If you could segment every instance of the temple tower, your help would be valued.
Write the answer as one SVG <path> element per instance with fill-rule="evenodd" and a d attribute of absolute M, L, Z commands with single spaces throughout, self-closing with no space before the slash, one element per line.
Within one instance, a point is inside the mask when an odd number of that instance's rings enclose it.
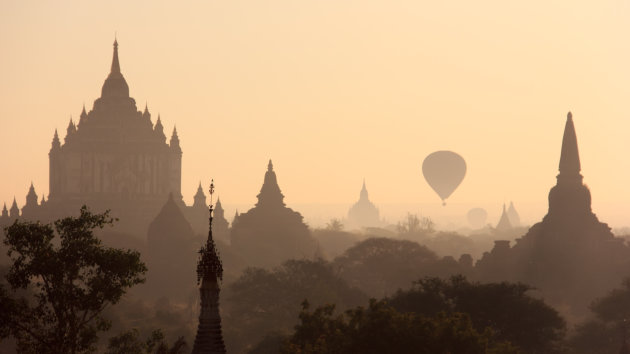
<path fill-rule="evenodd" d="M 270 159 L 264 178 L 263 184 L 257 197 L 258 201 L 255 206 L 246 212 L 239 215 L 233 220 L 230 235 L 231 245 L 235 251 L 240 253 L 247 261 L 249 266 L 270 267 L 276 266 L 288 259 L 312 258 L 317 253 L 317 242 L 312 236 L 307 226 L 303 221 L 303 216 L 285 205 L 283 195 L 278 184 L 276 173 Z"/>
<path fill-rule="evenodd" d="M 214 185 L 212 181 L 210 188 L 209 225 L 208 237 L 205 245 L 199 250 L 200 256 L 197 268 L 197 281 L 201 284 L 200 289 L 200 304 L 201 308 L 197 332 L 192 352 L 194 354 L 203 354 L 226 353 L 225 345 L 222 336 L 221 319 L 219 309 L 219 294 L 220 290 L 219 281 L 222 281 L 223 273 L 223 268 L 222 263 L 218 255 L 212 232 L 213 211 L 212 198 L 214 191 Z"/>
<path fill-rule="evenodd" d="M 512 229 L 512 226 L 509 218 L 508 215 L 505 204 L 503 206 L 502 214 L 496 228 L 497 231 L 506 231 Z"/>
<path fill-rule="evenodd" d="M 523 282 L 539 289 L 547 302 L 565 309 L 573 316 L 585 316 L 588 312 L 588 306 L 591 302 L 619 284 L 630 265 L 630 248 L 625 245 L 624 239 L 615 237 L 607 224 L 600 222 L 591 209 L 591 194 L 587 186 L 583 184 L 576 134 L 572 114 L 569 112 L 565 123 L 556 185 L 551 188 L 548 196 L 549 206 L 548 212 L 542 221 L 532 226 L 525 235 L 517 239 L 515 245 L 509 249 L 502 245 L 500 251 L 505 257 L 493 257 L 498 249 L 486 254 L 477 264 L 477 270 L 482 280 L 506 280 Z M 501 270 L 501 279 L 495 278 L 497 268 Z"/>
<path fill-rule="evenodd" d="M 351 227 L 372 227 L 381 225 L 380 219 L 379 210 L 369 199 L 365 181 L 364 179 L 360 195 L 360 199 L 348 210 L 348 222 Z"/>
<path fill-rule="evenodd" d="M 510 223 L 513 227 L 518 227 L 521 225 L 520 216 L 516 210 L 514 206 L 514 204 L 511 200 L 507 213 Z"/>

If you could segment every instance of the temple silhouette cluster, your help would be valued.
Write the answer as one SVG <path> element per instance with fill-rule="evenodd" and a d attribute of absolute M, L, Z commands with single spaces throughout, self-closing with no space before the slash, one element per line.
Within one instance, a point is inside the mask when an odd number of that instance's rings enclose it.
<path fill-rule="evenodd" d="M 0 214 L 0 228 L 20 219 L 48 222 L 76 214 L 84 204 L 98 212 L 109 209 L 120 220 L 115 229 L 98 231 L 102 243 L 119 243 L 139 251 L 147 265 L 146 282 L 134 289 L 134 296 L 161 304 L 173 301 L 180 317 L 156 310 L 155 318 L 162 317 L 175 321 L 188 316 L 188 322 L 177 327 L 183 332 L 197 328 L 192 353 L 226 353 L 226 344 L 249 350 L 253 345 L 240 337 L 250 325 L 259 340 L 273 342 L 259 325 L 261 314 L 282 322 L 287 315 L 294 315 L 276 294 L 286 285 L 288 297 L 304 295 L 299 292 L 307 289 L 309 295 L 339 299 L 348 296 L 385 298 L 424 277 L 446 278 L 457 274 L 479 282 L 517 282 L 531 285 L 549 303 L 567 315 L 579 319 L 584 318 L 592 301 L 619 285 L 630 269 L 630 247 L 623 238 L 615 237 L 608 225 L 600 221 L 591 208 L 591 192 L 583 181 L 576 133 L 572 113 L 568 113 L 563 133 L 557 181 L 548 194 L 548 211 L 544 218 L 526 231 L 513 202 L 503 204 L 500 219 L 486 222 L 487 211 L 475 207 L 468 212 L 469 223 L 475 228 L 470 235 L 461 235 L 454 231 L 437 230 L 431 218 L 410 214 L 397 225 L 387 225 L 375 204 L 370 200 L 364 179 L 358 200 L 348 210 L 346 219 L 332 219 L 324 229 L 307 225 L 301 213 L 287 206 L 272 160 L 268 162 L 256 204 L 245 212 L 237 213 L 229 224 L 219 198 L 214 204 L 214 180 L 209 187 L 209 201 L 200 182 L 190 206 L 184 203 L 182 193 L 182 150 L 176 127 L 167 139 L 160 115 L 153 121 L 147 105 L 139 111 L 120 68 L 118 43 L 115 39 L 110 71 L 91 110 L 83 108 L 78 121 L 71 119 L 62 141 L 55 129 L 49 155 L 49 194 L 40 198 L 31 182 L 21 209 L 15 197 L 9 207 L 5 203 Z M 425 159 L 422 172 L 444 202 L 464 178 L 467 167 L 462 157 L 450 151 L 437 151 Z M 220 311 L 219 300 L 225 274 L 229 285 Z M 446 169 L 433 171 L 434 166 L 441 167 L 440 156 L 447 157 Z M 263 295 L 267 295 L 267 308 L 258 302 Z"/>

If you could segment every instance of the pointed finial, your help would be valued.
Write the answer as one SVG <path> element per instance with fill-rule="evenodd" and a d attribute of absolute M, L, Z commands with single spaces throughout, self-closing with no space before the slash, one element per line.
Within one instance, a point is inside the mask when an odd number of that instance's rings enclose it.
<path fill-rule="evenodd" d="M 120 73 L 120 66 L 118 56 L 118 44 L 116 36 L 115 37 L 114 45 L 114 50 L 111 68 L 111 73 Z"/>
<path fill-rule="evenodd" d="M 272 161 L 270 158 L 268 165 L 268 171 L 273 171 L 273 166 Z"/>
<path fill-rule="evenodd" d="M 144 114 L 148 114 L 149 113 L 148 108 L 148 104 L 146 101 L 145 104 Z"/>
<path fill-rule="evenodd" d="M 55 130 L 52 142 L 52 149 L 56 149 L 60 148 L 60 142 L 57 130 L 56 128 Z"/>
<path fill-rule="evenodd" d="M 212 178 L 211 181 L 209 188 L 210 203 L 209 207 L 210 215 L 210 225 L 212 221 L 212 213 L 214 209 L 213 202 L 214 184 L 214 182 Z"/>
<path fill-rule="evenodd" d="M 572 113 L 568 111 L 565 127 L 562 144 L 559 168 L 560 174 L 570 176 L 570 175 L 577 176 L 581 170 L 577 140 L 574 124 L 572 118 Z"/>
<path fill-rule="evenodd" d="M 163 126 L 161 120 L 160 114 L 158 112 L 158 117 L 155 124 L 154 129 L 157 131 L 161 132 L 163 135 Z"/>
<path fill-rule="evenodd" d="M 209 193 L 211 198 L 212 198 L 214 191 L 214 183 L 213 179 L 211 179 L 211 183 L 209 189 Z"/>
<path fill-rule="evenodd" d="M 83 106 L 81 114 L 81 117 L 87 116 L 85 105 L 84 103 Z"/>

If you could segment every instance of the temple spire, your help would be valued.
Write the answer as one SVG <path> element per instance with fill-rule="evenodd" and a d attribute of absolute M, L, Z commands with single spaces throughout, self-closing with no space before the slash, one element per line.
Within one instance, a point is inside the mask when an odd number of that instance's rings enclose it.
<path fill-rule="evenodd" d="M 565 127 L 562 145 L 561 154 L 559 165 L 559 169 L 560 175 L 575 176 L 579 175 L 581 169 L 576 134 L 571 112 L 568 112 Z"/>
<path fill-rule="evenodd" d="M 369 200 L 368 196 L 368 192 L 366 186 L 365 179 L 364 177 L 362 188 L 360 194 L 360 200 Z"/>
<path fill-rule="evenodd" d="M 169 144 L 171 148 L 172 149 L 176 152 L 180 153 L 182 152 L 181 150 L 180 143 L 177 132 L 176 127 L 174 127 L 170 140 Z"/>
<path fill-rule="evenodd" d="M 263 185 L 261 188 L 260 192 L 257 196 L 258 200 L 257 206 L 261 205 L 284 206 L 283 198 L 284 198 L 278 185 L 276 175 L 273 169 L 273 164 L 270 158 L 268 165 L 268 169 L 265 174 Z"/>
<path fill-rule="evenodd" d="M 200 257 L 197 267 L 197 279 L 200 284 L 200 304 L 201 308 L 197 331 L 192 351 L 193 354 L 210 353 L 225 353 L 226 351 L 222 335 L 221 319 L 219 309 L 219 294 L 220 290 L 219 283 L 222 279 L 223 275 L 223 270 L 222 263 L 218 255 L 212 233 L 213 210 L 212 199 L 214 191 L 214 185 L 212 181 L 209 190 L 210 197 L 209 216 L 209 230 L 206 245 L 199 251 Z"/>
<path fill-rule="evenodd" d="M 505 231 L 511 229 L 512 227 L 508 216 L 506 206 L 504 202 L 502 213 L 499 222 L 497 223 L 496 230 L 499 231 Z"/>
<path fill-rule="evenodd" d="M 57 129 L 55 129 L 55 131 L 52 143 L 52 150 L 59 149 L 60 147 L 60 141 L 58 135 Z"/>
<path fill-rule="evenodd" d="M 101 98 L 129 98 L 129 87 L 124 78 L 121 72 L 120 67 L 118 53 L 118 44 L 116 39 L 114 42 L 114 50 L 110 73 L 104 83 L 101 92 Z"/>
<path fill-rule="evenodd" d="M 206 195 L 204 194 L 201 182 L 199 182 L 199 185 L 195 195 L 194 196 L 194 202 L 193 206 L 199 208 L 205 208 L 206 206 Z"/>
<path fill-rule="evenodd" d="M 115 39 L 114 44 L 113 43 L 114 49 L 112 62 L 111 69 L 111 73 L 120 73 L 120 67 L 118 55 L 118 46 L 117 39 Z"/>

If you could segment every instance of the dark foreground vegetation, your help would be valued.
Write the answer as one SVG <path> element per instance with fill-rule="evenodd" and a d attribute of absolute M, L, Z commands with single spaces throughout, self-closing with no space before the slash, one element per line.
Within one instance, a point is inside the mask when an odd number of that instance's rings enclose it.
<path fill-rule="evenodd" d="M 475 280 L 470 267 L 471 260 L 439 256 L 428 248 L 410 240 L 379 237 L 351 243 L 332 260 L 314 259 L 289 260 L 274 268 L 247 268 L 232 280 L 223 284 L 221 311 L 225 339 L 229 353 L 618 353 L 623 344 L 626 320 L 630 315 L 630 280 L 592 304 L 593 316 L 577 325 L 568 326 L 557 310 L 544 303 L 528 285 L 508 282 L 483 283 Z M 17 221 L 5 230 L 4 246 L 10 264 L 1 269 L 0 298 L 0 352 L 41 353 L 188 353 L 198 314 L 198 304 L 193 296 L 186 302 L 160 298 L 154 301 L 142 296 L 143 292 L 134 292 L 144 281 L 147 269 L 138 251 L 105 246 L 94 232 L 115 222 L 108 214 L 93 214 L 84 207 L 78 217 L 68 217 L 49 224 Z"/>
<path fill-rule="evenodd" d="M 133 286 L 144 282 L 143 276 L 147 269 L 140 260 L 140 252 L 104 247 L 93 231 L 114 223 L 108 212 L 95 215 L 83 206 L 78 217 L 69 217 L 58 220 L 51 224 L 43 224 L 31 222 L 16 222 L 7 228 L 4 243 L 8 248 L 8 255 L 12 263 L 5 275 L 6 284 L 0 284 L 0 336 L 4 338 L 11 337 L 15 342 L 15 350 L 24 353 L 83 353 L 96 351 L 100 332 L 110 330 L 111 322 L 103 316 L 106 309 L 119 302 L 124 293 Z M 160 353 L 175 352 L 184 346 L 183 339 L 179 339 L 172 348 L 168 347 L 161 332 L 157 331 L 144 343 L 137 341 L 137 332 L 131 331 L 110 340 L 108 353 Z"/>

